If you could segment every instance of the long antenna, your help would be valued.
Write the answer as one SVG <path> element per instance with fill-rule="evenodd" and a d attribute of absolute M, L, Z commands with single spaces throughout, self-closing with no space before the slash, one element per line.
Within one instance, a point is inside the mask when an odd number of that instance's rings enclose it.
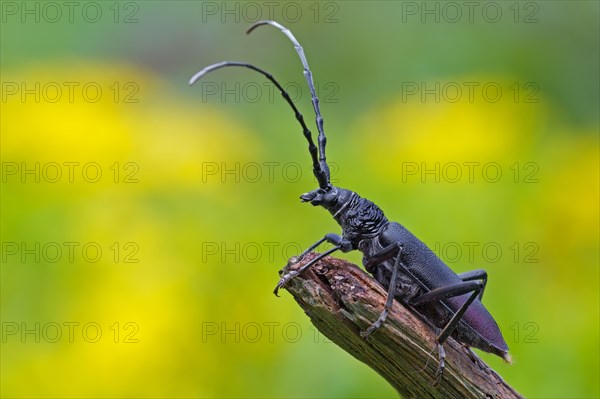
<path fill-rule="evenodd" d="M 227 61 L 210 65 L 195 74 L 189 81 L 190 86 L 194 84 L 205 75 L 215 70 L 225 67 L 244 67 L 255 71 L 263 75 L 273 83 L 280 91 L 284 98 L 293 110 L 296 118 L 302 127 L 303 133 L 309 144 L 309 150 L 313 163 L 313 172 L 321 188 L 326 189 L 329 185 L 329 171 L 325 172 L 320 165 L 318 158 L 317 148 L 314 143 L 312 135 L 305 122 L 303 116 L 299 111 L 291 99 L 289 95 L 274 77 L 269 73 L 251 64 L 240 62 Z"/>
<path fill-rule="evenodd" d="M 317 97 L 311 72 L 302 47 L 294 36 L 291 31 L 275 21 L 266 20 L 264 21 L 259 21 L 250 26 L 246 33 L 249 34 L 256 28 L 263 25 L 270 25 L 276 27 L 292 41 L 302 63 L 304 70 L 304 75 L 307 81 L 311 95 L 312 102 L 316 117 L 316 122 L 318 133 L 319 154 L 320 166 L 323 171 L 325 171 L 328 183 L 330 179 L 330 174 L 326 159 L 325 149 L 327 140 L 323 128 L 323 119 L 320 110 L 318 97 Z"/>

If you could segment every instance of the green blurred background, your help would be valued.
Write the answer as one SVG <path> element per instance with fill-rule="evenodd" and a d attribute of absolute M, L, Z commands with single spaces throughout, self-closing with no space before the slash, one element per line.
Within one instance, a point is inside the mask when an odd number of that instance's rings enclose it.
<path fill-rule="evenodd" d="M 379 376 L 318 334 L 287 292 L 279 300 L 271 294 L 286 259 L 338 227 L 325 211 L 299 203 L 298 195 L 315 188 L 306 143 L 288 106 L 260 75 L 238 68 L 213 73 L 196 87 L 188 88 L 187 79 L 204 65 L 224 60 L 249 61 L 272 72 L 288 89 L 313 127 L 313 114 L 300 63 L 290 42 L 277 30 L 265 26 L 248 37 L 243 32 L 254 20 L 272 18 L 291 28 L 306 50 L 321 99 L 334 181 L 375 201 L 390 219 L 402 223 L 436 251 L 457 272 L 484 267 L 490 276 L 484 302 L 494 315 L 510 347 L 515 364 L 508 366 L 495 356 L 481 355 L 516 389 L 531 398 L 589 398 L 599 396 L 599 143 L 599 3 L 594 1 L 500 2 L 193 2 L 187 1 L 65 2 L 3 2 L 1 35 L 2 135 L 1 397 L 392 397 L 396 394 Z M 359 253 L 347 257 L 359 263 Z"/>

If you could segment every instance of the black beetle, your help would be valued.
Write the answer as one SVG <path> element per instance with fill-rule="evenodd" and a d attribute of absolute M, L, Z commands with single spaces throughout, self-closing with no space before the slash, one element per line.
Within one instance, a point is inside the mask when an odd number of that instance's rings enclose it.
<path fill-rule="evenodd" d="M 274 294 L 290 280 L 325 256 L 339 250 L 343 252 L 358 250 L 363 253 L 363 265 L 388 292 L 387 301 L 379 317 L 362 335 L 366 337 L 380 327 L 384 322 L 395 298 L 404 305 L 420 314 L 441 330 L 436 339 L 439 352 L 439 363 L 436 382 L 440 381 L 445 366 L 443 344 L 451 336 L 468 347 L 474 347 L 499 356 L 510 362 L 507 345 L 496 322 L 481 302 L 487 279 L 487 273 L 483 270 L 477 270 L 457 275 L 420 240 L 399 223 L 388 221 L 381 209 L 372 202 L 349 190 L 333 186 L 330 182 L 330 174 L 325 154 L 326 141 L 322 119 L 312 77 L 303 49 L 289 29 L 273 21 L 260 21 L 249 27 L 248 34 L 261 25 L 270 25 L 279 29 L 292 41 L 304 67 L 304 72 L 311 94 L 318 132 L 318 149 L 302 116 L 288 94 L 272 75 L 251 64 L 239 62 L 222 62 L 208 66 L 193 76 L 190 81 L 191 86 L 208 72 L 224 67 L 234 66 L 249 68 L 263 75 L 277 87 L 286 101 L 291 106 L 308 142 L 313 164 L 313 171 L 320 188 L 301 195 L 301 201 L 326 208 L 342 228 L 342 235 L 328 234 L 311 246 L 298 257 L 296 261 L 326 241 L 334 246 L 298 269 L 283 276 L 275 288 Z"/>

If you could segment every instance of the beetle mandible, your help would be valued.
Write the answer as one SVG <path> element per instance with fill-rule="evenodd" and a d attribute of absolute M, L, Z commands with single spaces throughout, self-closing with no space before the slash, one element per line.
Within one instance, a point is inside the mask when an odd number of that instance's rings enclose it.
<path fill-rule="evenodd" d="M 276 86 L 292 109 L 307 141 L 313 165 L 313 172 L 319 184 L 319 188 L 300 195 L 301 201 L 324 207 L 342 228 L 342 234 L 327 234 L 312 245 L 298 257 L 296 262 L 324 242 L 332 243 L 332 247 L 298 269 L 282 276 L 275 289 L 274 294 L 290 280 L 325 256 L 337 251 L 348 252 L 356 249 L 363 253 L 363 265 L 388 292 L 386 302 L 380 316 L 361 334 L 365 337 L 377 330 L 385 321 L 395 299 L 428 320 L 440 330 L 436 338 L 439 355 L 439 364 L 436 374 L 436 383 L 441 380 L 445 366 L 443 345 L 450 335 L 468 347 L 474 347 L 499 356 L 510 362 L 507 345 L 496 322 L 481 302 L 487 279 L 487 273 L 483 270 L 475 270 L 457 275 L 427 246 L 401 224 L 389 221 L 378 206 L 350 190 L 333 186 L 330 182 L 330 173 L 325 154 L 326 140 L 320 108 L 311 73 L 303 49 L 290 30 L 274 21 L 258 21 L 246 31 L 250 33 L 259 26 L 270 25 L 278 29 L 292 41 L 303 65 L 304 73 L 311 95 L 318 133 L 318 141 L 316 146 L 302 115 L 288 94 L 273 76 L 262 69 L 248 63 L 227 61 L 208 66 L 197 73 L 189 80 L 192 85 L 209 72 L 225 67 L 241 67 L 248 68 L 263 75 Z"/>

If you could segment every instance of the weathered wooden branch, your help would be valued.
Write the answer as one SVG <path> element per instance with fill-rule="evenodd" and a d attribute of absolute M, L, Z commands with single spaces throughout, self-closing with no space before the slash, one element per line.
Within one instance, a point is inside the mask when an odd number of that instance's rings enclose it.
<path fill-rule="evenodd" d="M 437 386 L 433 385 L 438 364 L 438 356 L 435 343 L 435 330 L 396 301 L 383 326 L 366 339 L 359 335 L 379 316 L 386 299 L 386 291 L 369 275 L 352 263 L 332 257 L 326 257 L 292 280 L 285 286 L 312 321 L 316 328 L 337 345 L 373 369 L 385 379 L 405 398 L 523 398 L 472 352 L 451 338 L 444 346 L 446 353 L 446 367 L 442 382 Z M 315 257 L 314 253 L 307 255 L 301 262 L 286 266 L 284 272 L 298 268 Z"/>

